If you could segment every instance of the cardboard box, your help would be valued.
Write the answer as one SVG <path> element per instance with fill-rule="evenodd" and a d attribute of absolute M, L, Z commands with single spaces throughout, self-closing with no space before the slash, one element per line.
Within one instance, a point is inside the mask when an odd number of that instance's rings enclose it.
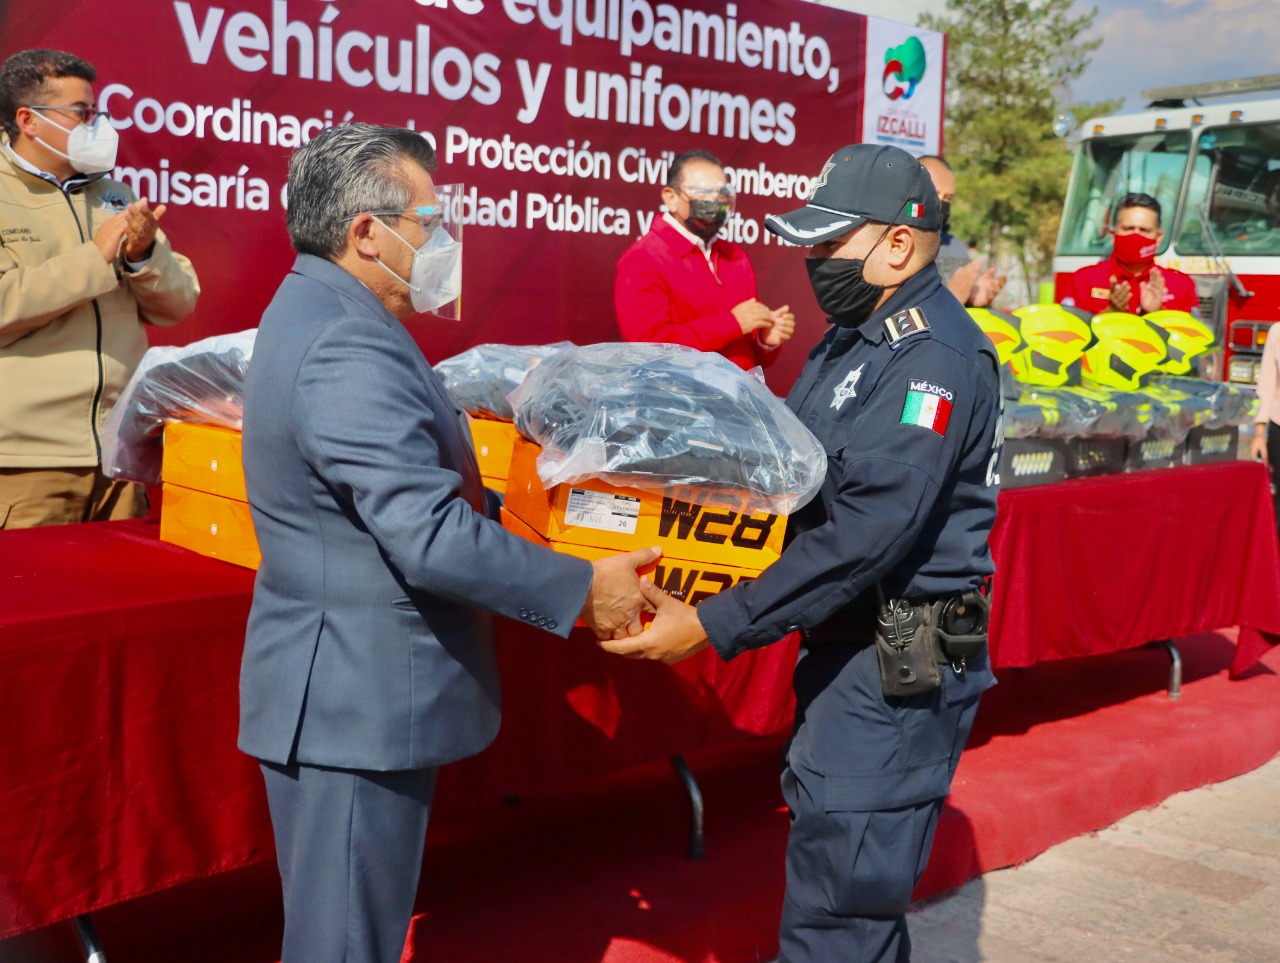
<path fill-rule="evenodd" d="M 164 483 L 241 501 L 247 500 L 242 462 L 242 433 L 225 427 L 171 421 L 165 426 L 161 477 Z"/>
<path fill-rule="evenodd" d="M 507 509 L 558 550 L 567 545 L 599 549 L 609 553 L 656 545 L 662 547 L 665 557 L 732 569 L 760 572 L 780 556 L 787 518 L 763 513 L 744 513 L 742 499 L 734 494 L 677 485 L 664 492 L 615 487 L 595 480 L 544 488 L 535 468 L 540 447 L 518 436 L 514 447 L 504 504 Z"/>
<path fill-rule="evenodd" d="M 1185 464 L 1194 465 L 1236 460 L 1238 455 L 1239 429 L 1236 425 L 1231 427 L 1212 429 L 1201 427 L 1194 428 L 1189 432 L 1186 443 Z"/>
<path fill-rule="evenodd" d="M 468 416 L 473 444 L 483 480 L 486 486 L 501 493 L 506 491 L 509 470 L 514 446 L 519 434 L 512 422 L 476 418 Z"/>
<path fill-rule="evenodd" d="M 655 563 L 641 568 L 640 573 L 649 577 L 657 586 L 676 598 L 694 605 L 739 583 L 756 578 L 763 569 L 735 567 L 712 562 L 686 560 L 665 555 Z M 593 561 L 615 554 L 616 550 L 584 545 L 549 541 L 505 507 L 501 511 L 501 520 L 505 529 L 529 541 L 558 552 Z"/>
<path fill-rule="evenodd" d="M 1065 470 L 1068 478 L 1085 477 L 1124 471 L 1125 466 L 1127 443 L 1124 438 L 1103 438 L 1079 437 L 1069 439 L 1063 443 L 1065 447 Z"/>
<path fill-rule="evenodd" d="M 1171 439 L 1160 439 L 1148 438 L 1138 442 L 1129 442 L 1126 458 L 1126 470 L 1141 470 L 1167 468 L 1182 464 L 1185 450 L 1185 444 L 1175 442 Z"/>
<path fill-rule="evenodd" d="M 1061 443 L 1045 439 L 1033 438 L 1005 439 L 1003 446 L 1000 465 L 1000 484 L 1003 489 L 1018 488 L 1061 481 L 1066 478 L 1066 457 L 1065 450 Z"/>
<path fill-rule="evenodd" d="M 164 483 L 160 528 L 160 540 L 187 548 L 201 554 L 253 569 L 258 569 L 261 558 L 247 502 Z"/>

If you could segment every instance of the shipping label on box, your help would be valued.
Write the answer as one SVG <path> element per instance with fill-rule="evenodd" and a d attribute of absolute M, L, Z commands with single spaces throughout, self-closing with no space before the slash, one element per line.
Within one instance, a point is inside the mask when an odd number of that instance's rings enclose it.
<path fill-rule="evenodd" d="M 248 503 L 167 483 L 163 485 L 160 531 L 160 540 L 184 547 L 201 554 L 253 569 L 259 568 L 261 559 Z"/>
<path fill-rule="evenodd" d="M 547 491 L 536 473 L 538 446 L 518 437 L 514 448 L 504 505 L 542 538 L 554 544 L 569 544 L 620 552 L 653 545 L 661 546 L 665 556 L 736 569 L 760 571 L 779 558 L 787 524 L 785 516 L 749 512 L 742 497 L 729 492 L 690 486 L 672 486 L 663 492 L 615 487 L 596 480 L 558 485 Z"/>
<path fill-rule="evenodd" d="M 219 426 L 170 421 L 165 427 L 161 476 L 164 483 L 241 501 L 247 500 L 242 462 L 242 437 L 239 431 Z"/>

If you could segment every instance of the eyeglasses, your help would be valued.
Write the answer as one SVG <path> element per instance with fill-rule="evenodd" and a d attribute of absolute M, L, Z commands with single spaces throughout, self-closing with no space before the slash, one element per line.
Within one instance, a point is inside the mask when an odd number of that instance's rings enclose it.
<path fill-rule="evenodd" d="M 93 106 L 64 106 L 28 105 L 28 109 L 35 111 L 54 111 L 66 113 L 77 118 L 78 122 L 82 124 L 90 124 L 99 116 L 109 119 L 109 115 Z"/>
<path fill-rule="evenodd" d="M 367 214 L 377 217 L 395 217 L 416 219 L 424 232 L 429 234 L 442 223 L 443 211 L 441 207 L 434 205 L 427 205 L 404 210 L 381 210 L 367 211 L 345 216 L 343 220 L 348 221 L 363 214 Z"/>
<path fill-rule="evenodd" d="M 701 185 L 688 185 L 675 189 L 680 193 L 684 194 L 688 200 L 716 200 L 724 202 L 732 202 L 735 196 L 733 188 L 727 185 L 712 187 Z"/>

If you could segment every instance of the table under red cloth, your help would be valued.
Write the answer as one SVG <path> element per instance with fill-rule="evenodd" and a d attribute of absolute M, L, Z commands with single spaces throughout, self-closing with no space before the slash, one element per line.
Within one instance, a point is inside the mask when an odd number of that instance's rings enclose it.
<path fill-rule="evenodd" d="M 254 573 L 159 542 L 155 523 L 125 521 L 0 533 L 0 794 L 0 938 L 173 885 L 274 857 L 274 848 L 258 764 L 237 750 L 238 674 Z M 482 755 L 444 769 L 432 818 L 437 820 L 477 801 L 537 790 L 727 741 L 786 731 L 794 707 L 789 681 L 797 646 L 780 644 L 725 664 L 709 652 L 674 667 L 628 661 L 606 654 L 581 630 L 566 640 L 500 619 L 498 633 L 505 719 L 498 740 Z"/>
<path fill-rule="evenodd" d="M 0 938 L 183 882 L 273 857 L 273 845 L 257 763 L 236 751 L 237 682 L 253 573 L 161 543 L 151 522 L 123 522 L 0 533 L 0 841 Z M 992 647 L 997 667 L 1114 650 L 1191 632 L 1242 625 L 1235 670 L 1251 663 L 1280 630 L 1280 559 L 1264 469 L 1238 463 L 1072 482 L 1003 493 L 992 543 L 999 567 Z M 443 770 L 434 820 L 481 799 L 528 792 L 733 739 L 786 731 L 793 708 L 790 680 L 795 645 L 775 645 L 724 664 L 708 652 L 672 668 L 608 657 L 581 632 L 564 641 L 515 623 L 499 622 L 499 658 L 504 690 L 504 723 L 497 741 L 486 753 Z"/>
<path fill-rule="evenodd" d="M 1254 664 L 1269 645 L 1280 641 L 1280 552 L 1267 472 L 1260 463 L 1235 462 L 1107 476 L 1002 492 L 990 543 L 997 569 L 990 641 L 994 664 L 999 667 L 1026 666 L 1039 661 L 1108 652 L 1197 632 L 1240 625 L 1233 676 Z"/>

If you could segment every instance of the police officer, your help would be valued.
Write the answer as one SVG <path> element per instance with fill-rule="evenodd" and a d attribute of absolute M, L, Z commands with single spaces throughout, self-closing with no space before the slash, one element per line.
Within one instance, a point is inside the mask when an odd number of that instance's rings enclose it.
<path fill-rule="evenodd" d="M 675 662 L 710 644 L 725 660 L 799 630 L 805 642 L 795 670 L 796 718 L 781 783 L 791 814 L 779 959 L 787 963 L 910 959 L 904 912 L 926 863 L 939 814 L 982 694 L 994 681 L 986 658 L 980 589 L 993 570 L 986 540 L 996 514 L 1001 406 L 995 351 L 943 283 L 933 263 L 938 248 L 939 200 L 928 174 L 912 156 L 897 148 L 858 144 L 838 150 L 821 171 L 807 207 L 767 219 L 767 229 L 793 243 L 812 247 L 805 262 L 819 305 L 829 314 L 830 330 L 811 353 L 787 403 L 826 447 L 828 474 L 820 495 L 791 518 L 785 552 L 763 575 L 691 607 L 641 583 L 657 614 L 649 630 L 637 638 L 600 643 L 611 652 Z M 936 641 L 929 627 L 940 623 L 953 642 Z"/>

